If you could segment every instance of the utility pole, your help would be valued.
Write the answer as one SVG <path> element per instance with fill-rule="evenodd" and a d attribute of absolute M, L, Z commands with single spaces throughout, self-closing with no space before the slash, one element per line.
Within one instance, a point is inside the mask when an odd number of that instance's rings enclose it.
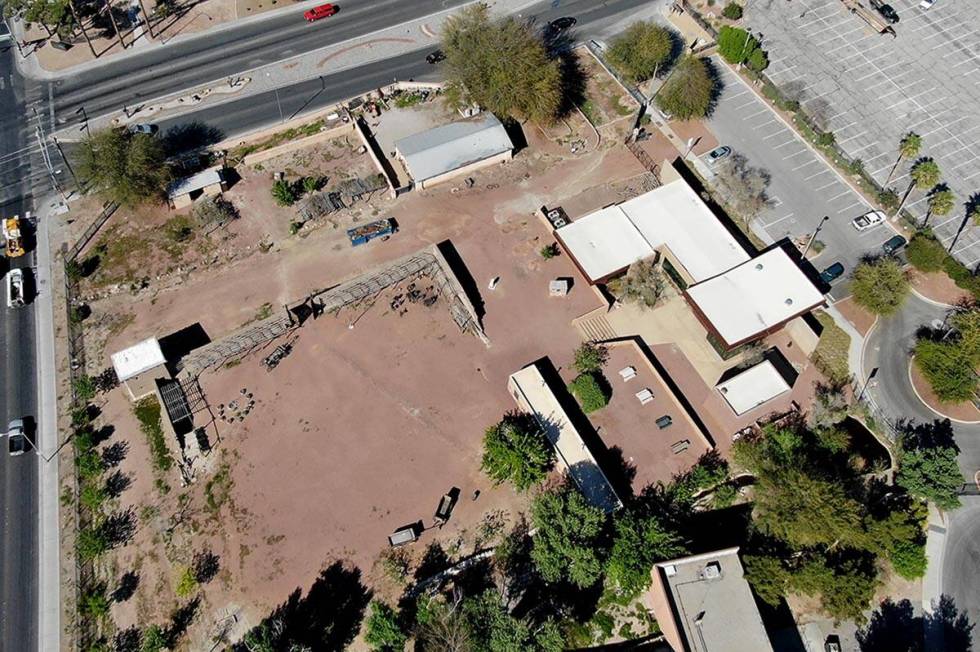
<path fill-rule="evenodd" d="M 829 216 L 824 216 L 819 223 L 811 237 L 802 253 L 802 258 L 805 259 L 808 252 L 816 238 L 817 235 L 823 226 L 825 222 L 829 220 Z"/>
<path fill-rule="evenodd" d="M 52 164 L 47 147 L 41 119 L 37 111 L 36 106 L 31 106 L 37 122 L 35 129 L 35 135 L 37 139 L 43 161 L 48 172 L 54 189 L 58 192 L 61 197 L 63 202 L 67 203 L 68 199 L 57 178 L 56 173 Z"/>

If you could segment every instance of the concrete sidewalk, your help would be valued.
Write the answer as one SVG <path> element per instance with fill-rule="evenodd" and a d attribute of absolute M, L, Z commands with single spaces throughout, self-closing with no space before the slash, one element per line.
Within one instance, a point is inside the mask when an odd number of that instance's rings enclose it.
<path fill-rule="evenodd" d="M 36 262 L 37 295 L 35 301 L 36 308 L 37 366 L 39 472 L 38 491 L 38 564 L 38 652 L 60 649 L 61 621 L 60 570 L 59 487 L 58 451 L 61 439 L 58 429 L 56 367 L 55 363 L 54 302 L 52 263 L 50 248 L 51 227 L 59 211 L 65 208 L 56 198 L 50 196 L 38 203 Z"/>

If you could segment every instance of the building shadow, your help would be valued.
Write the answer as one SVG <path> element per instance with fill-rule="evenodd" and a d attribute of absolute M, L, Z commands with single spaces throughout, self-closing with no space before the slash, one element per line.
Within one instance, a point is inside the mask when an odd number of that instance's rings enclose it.
<path fill-rule="evenodd" d="M 167 362 L 168 371 L 173 375 L 177 374 L 180 360 L 191 352 L 210 343 L 211 339 L 204 329 L 202 325 L 198 322 L 160 338 L 159 342 L 164 358 Z"/>

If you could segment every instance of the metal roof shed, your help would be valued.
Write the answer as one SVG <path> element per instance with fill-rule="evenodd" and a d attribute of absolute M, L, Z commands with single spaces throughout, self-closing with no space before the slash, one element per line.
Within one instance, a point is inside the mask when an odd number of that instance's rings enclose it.
<path fill-rule="evenodd" d="M 160 377 L 165 377 L 169 375 L 165 369 L 166 360 L 157 339 L 151 337 L 110 356 L 116 374 L 119 381 L 124 384 L 133 400 L 140 398 L 155 391 L 155 378 Z"/>
<path fill-rule="evenodd" d="M 395 142 L 395 147 L 416 184 L 423 188 L 486 165 L 511 158 L 514 146 L 501 122 L 492 113 L 483 113 L 474 118 L 448 124 L 400 139 Z"/>
<path fill-rule="evenodd" d="M 769 360 L 765 360 L 718 384 L 717 388 L 736 415 L 741 415 L 791 390 L 790 386 Z"/>

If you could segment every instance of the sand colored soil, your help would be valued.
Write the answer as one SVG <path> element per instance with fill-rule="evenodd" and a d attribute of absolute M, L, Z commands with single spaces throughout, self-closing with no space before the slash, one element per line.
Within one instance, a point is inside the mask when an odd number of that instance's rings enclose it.
<path fill-rule="evenodd" d="M 973 298 L 970 293 L 956 286 L 950 277 L 943 272 L 924 273 L 917 270 L 912 270 L 910 276 L 912 287 L 921 295 L 933 301 L 949 305 L 958 305 L 965 302 L 972 302 Z"/>
<path fill-rule="evenodd" d="M 847 320 L 862 336 L 866 336 L 876 322 L 876 317 L 871 313 L 856 303 L 851 296 L 836 302 L 833 304 Z"/>

